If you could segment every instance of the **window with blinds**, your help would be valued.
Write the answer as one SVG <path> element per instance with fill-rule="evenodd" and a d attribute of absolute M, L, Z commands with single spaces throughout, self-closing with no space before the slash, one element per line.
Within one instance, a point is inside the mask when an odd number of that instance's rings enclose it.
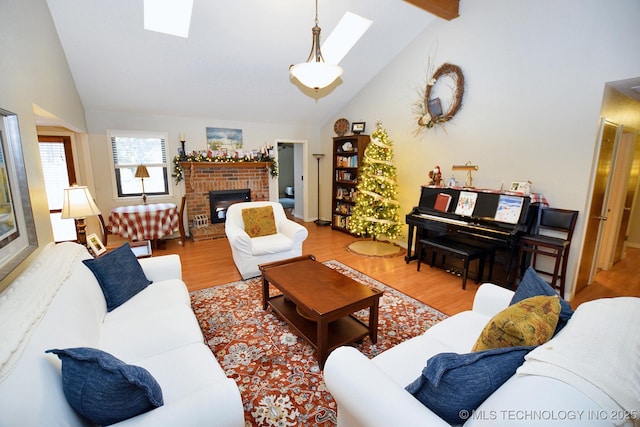
<path fill-rule="evenodd" d="M 134 197 L 142 195 L 142 179 L 135 177 L 136 168 L 140 165 L 145 165 L 151 177 L 144 179 L 144 192 L 148 196 L 169 194 L 168 167 L 166 149 L 166 134 L 136 132 L 110 131 L 109 135 L 111 143 L 117 193 L 117 197 Z"/>

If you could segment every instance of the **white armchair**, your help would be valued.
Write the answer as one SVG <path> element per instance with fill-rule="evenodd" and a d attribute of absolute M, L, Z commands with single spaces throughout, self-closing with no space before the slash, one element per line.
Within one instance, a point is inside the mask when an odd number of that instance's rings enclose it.
<path fill-rule="evenodd" d="M 301 225 L 287 218 L 281 203 L 264 201 L 262 202 L 246 202 L 236 203 L 229 206 L 226 213 L 225 230 L 231 249 L 234 262 L 243 279 L 259 276 L 260 272 L 258 268 L 259 264 L 271 262 L 302 255 L 302 244 L 308 235 L 307 229 Z M 272 205 L 276 228 L 276 234 L 250 238 L 245 229 L 242 212 L 243 209 L 259 207 Z"/>

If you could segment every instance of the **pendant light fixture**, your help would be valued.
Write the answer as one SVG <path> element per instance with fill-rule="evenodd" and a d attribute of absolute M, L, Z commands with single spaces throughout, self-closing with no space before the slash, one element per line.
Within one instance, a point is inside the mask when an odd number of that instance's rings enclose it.
<path fill-rule="evenodd" d="M 337 65 L 325 63 L 320 46 L 320 34 L 321 30 L 318 24 L 318 0 L 316 0 L 316 4 L 315 25 L 312 29 L 312 45 L 310 54 L 306 62 L 291 66 L 289 70 L 291 75 L 297 79 L 305 86 L 317 90 L 328 86 L 341 76 L 343 71 L 341 67 Z"/>

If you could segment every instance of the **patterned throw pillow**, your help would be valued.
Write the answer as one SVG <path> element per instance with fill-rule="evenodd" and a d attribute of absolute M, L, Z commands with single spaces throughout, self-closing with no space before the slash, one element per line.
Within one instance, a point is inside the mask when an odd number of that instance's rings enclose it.
<path fill-rule="evenodd" d="M 246 208 L 242 210 L 242 214 L 245 232 L 252 238 L 262 236 L 276 234 L 277 232 L 273 210 L 272 206 L 262 206 L 264 207 Z"/>
<path fill-rule="evenodd" d="M 553 335 L 558 322 L 560 310 L 560 301 L 558 296 L 535 296 L 521 301 L 508 307 L 493 317 L 486 325 L 471 351 L 478 351 L 496 348 L 518 346 L 534 346 L 542 344 L 549 340 Z"/>
<path fill-rule="evenodd" d="M 510 303 L 512 305 L 527 298 L 539 295 L 553 296 L 558 294 L 551 286 L 542 279 L 532 267 L 528 267 Z M 569 303 L 560 297 L 560 301 L 561 309 L 558 324 L 555 331 L 555 335 L 567 324 L 573 314 L 573 311 Z"/>

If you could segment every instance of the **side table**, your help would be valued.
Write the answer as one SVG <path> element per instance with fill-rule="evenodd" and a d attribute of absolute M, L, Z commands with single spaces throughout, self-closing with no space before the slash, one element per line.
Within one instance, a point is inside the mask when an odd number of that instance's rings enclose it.
<path fill-rule="evenodd" d="M 138 241 L 128 242 L 130 246 L 132 251 L 136 256 L 138 258 L 147 258 L 152 256 L 152 246 L 150 240 L 142 240 Z M 107 246 L 107 251 L 103 255 L 115 249 L 120 246 Z"/>

